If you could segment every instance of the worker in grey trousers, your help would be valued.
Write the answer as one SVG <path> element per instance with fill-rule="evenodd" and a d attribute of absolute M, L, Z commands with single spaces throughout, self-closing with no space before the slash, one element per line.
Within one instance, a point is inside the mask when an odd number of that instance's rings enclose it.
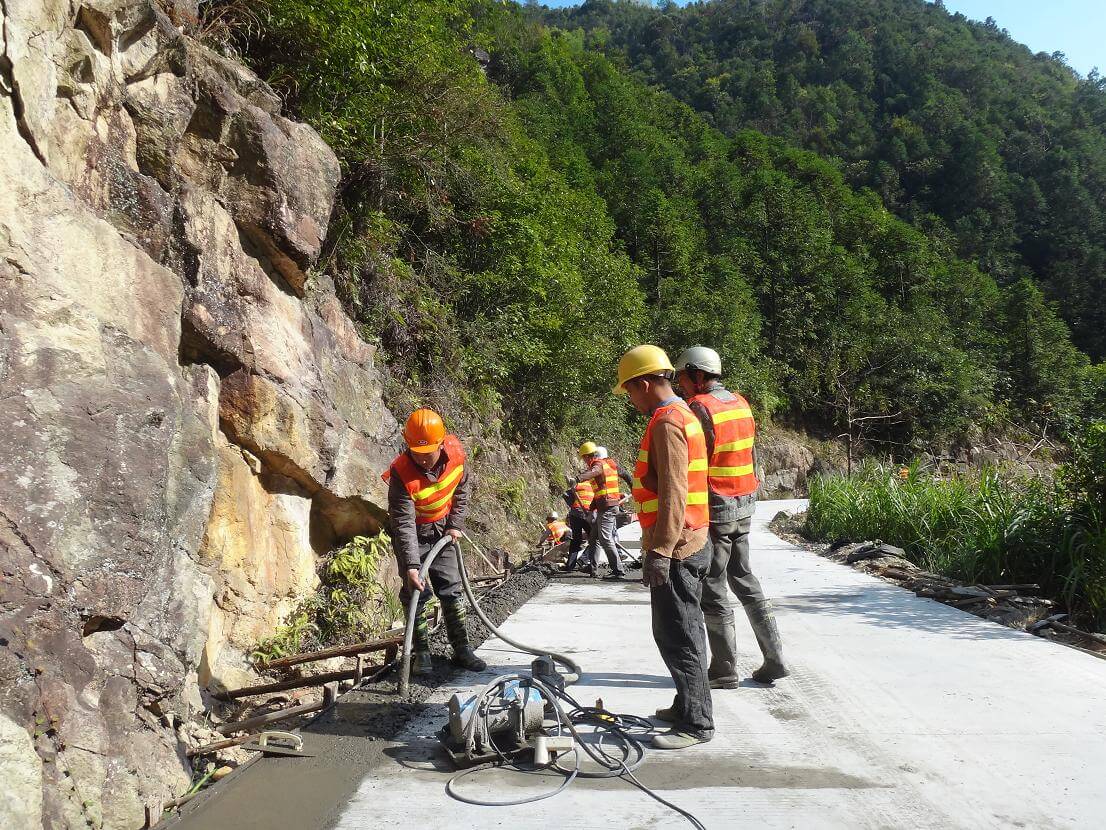
<path fill-rule="evenodd" d="M 742 605 L 763 656 L 763 664 L 750 675 L 755 682 L 770 683 L 789 674 L 772 608 L 751 568 L 749 540 L 758 484 L 755 474 L 755 427 L 751 411 L 745 398 L 726 389 L 721 383 L 722 365 L 716 350 L 696 346 L 682 353 L 676 363 L 678 384 L 702 426 L 710 460 L 708 470 L 710 521 L 708 545 L 712 560 L 703 584 L 702 603 L 711 655 L 708 677 L 712 688 L 736 688 L 739 682 L 736 667 L 736 638 L 733 613 L 728 594 L 730 590 Z"/>

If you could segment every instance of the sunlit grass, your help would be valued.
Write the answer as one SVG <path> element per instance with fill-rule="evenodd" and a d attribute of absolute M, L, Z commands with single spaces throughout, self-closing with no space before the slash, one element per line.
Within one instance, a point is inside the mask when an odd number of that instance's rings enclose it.
<path fill-rule="evenodd" d="M 995 470 L 939 478 L 915 466 L 901 471 L 869 464 L 850 476 L 824 476 L 812 480 L 807 525 L 809 536 L 822 541 L 879 539 L 902 547 L 911 561 L 926 569 L 975 584 L 1038 583 L 1045 594 L 1060 601 L 1077 621 L 1100 629 L 1106 621 L 1106 523 L 1102 506 L 1072 498 L 1052 482 L 1000 476 Z"/>

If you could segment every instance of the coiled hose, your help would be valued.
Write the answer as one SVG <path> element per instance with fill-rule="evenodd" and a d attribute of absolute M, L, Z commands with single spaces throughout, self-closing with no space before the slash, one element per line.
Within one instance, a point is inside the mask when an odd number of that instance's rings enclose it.
<path fill-rule="evenodd" d="M 487 616 L 478 604 L 471 585 L 463 556 L 458 545 L 458 562 L 463 589 L 476 614 L 493 635 L 518 650 L 535 655 L 547 655 L 569 671 L 564 678 L 565 685 L 570 685 L 578 681 L 582 673 L 580 666 L 570 657 L 521 643 L 503 634 Z M 421 593 L 412 589 L 408 605 L 403 654 L 398 690 L 400 698 L 408 698 L 410 691 L 410 670 L 416 614 Z M 420 580 L 425 583 L 431 564 L 453 539 L 449 535 L 445 535 L 435 543 L 428 553 L 420 568 Z M 483 557 L 483 552 L 467 534 L 462 532 L 466 541 Z"/>

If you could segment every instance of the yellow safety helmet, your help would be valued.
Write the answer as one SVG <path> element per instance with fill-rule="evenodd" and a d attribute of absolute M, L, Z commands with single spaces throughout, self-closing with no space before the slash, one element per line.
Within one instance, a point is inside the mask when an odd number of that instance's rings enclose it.
<path fill-rule="evenodd" d="M 652 345 L 641 345 L 631 349 L 623 355 L 618 366 L 618 381 L 613 390 L 614 394 L 618 395 L 627 394 L 624 385 L 629 380 L 647 375 L 655 375 L 664 372 L 674 373 L 674 368 L 666 352 L 659 347 Z"/>
<path fill-rule="evenodd" d="M 597 452 L 598 448 L 594 441 L 585 441 L 579 448 L 579 456 L 582 458 Z"/>

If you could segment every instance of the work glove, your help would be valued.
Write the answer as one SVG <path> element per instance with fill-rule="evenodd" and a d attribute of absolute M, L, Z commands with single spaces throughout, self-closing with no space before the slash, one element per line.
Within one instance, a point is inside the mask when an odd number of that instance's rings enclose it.
<path fill-rule="evenodd" d="M 643 573 L 642 580 L 643 584 L 649 587 L 659 587 L 668 583 L 670 576 L 671 559 L 651 551 L 646 553 L 643 565 Z"/>

